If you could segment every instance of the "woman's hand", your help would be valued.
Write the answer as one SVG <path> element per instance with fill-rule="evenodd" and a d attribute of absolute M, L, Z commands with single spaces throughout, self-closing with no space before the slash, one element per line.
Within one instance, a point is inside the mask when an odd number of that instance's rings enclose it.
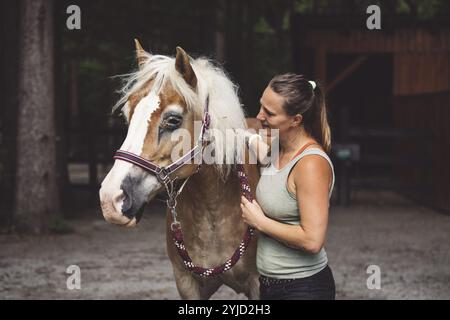
<path fill-rule="evenodd" d="M 258 203 L 254 199 L 251 203 L 244 197 L 246 196 L 241 196 L 241 201 L 242 217 L 244 220 L 244 222 L 260 231 L 261 231 L 264 222 L 268 219 L 265 215 Z"/>
<path fill-rule="evenodd" d="M 264 138 L 260 135 L 256 133 L 252 133 L 249 131 L 245 131 L 244 136 L 247 146 L 253 155 L 256 156 L 258 162 L 263 165 L 267 165 L 270 160 L 268 157 L 270 152 L 270 144 L 267 142 L 271 143 L 270 138 Z"/>

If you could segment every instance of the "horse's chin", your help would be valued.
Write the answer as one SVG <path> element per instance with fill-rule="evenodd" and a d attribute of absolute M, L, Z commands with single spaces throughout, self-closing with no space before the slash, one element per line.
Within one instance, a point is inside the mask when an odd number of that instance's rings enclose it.
<path fill-rule="evenodd" d="M 130 220 L 127 224 L 121 226 L 123 226 L 128 228 L 132 228 L 136 226 L 138 222 L 138 219 L 134 218 Z"/>
<path fill-rule="evenodd" d="M 123 219 L 118 220 L 116 219 L 114 220 L 106 218 L 104 219 L 108 222 L 115 225 L 127 228 L 131 228 L 136 227 L 139 221 L 139 219 L 135 218 L 130 219 L 126 217 Z"/>
<path fill-rule="evenodd" d="M 127 217 L 123 216 L 120 218 L 112 218 L 108 216 L 104 215 L 105 220 L 110 223 L 113 224 L 124 227 L 131 228 L 136 226 L 138 222 L 139 221 L 135 218 L 130 219 Z"/>
<path fill-rule="evenodd" d="M 105 202 L 101 202 L 101 206 L 104 219 L 108 222 L 116 225 L 130 228 L 136 226 L 142 216 L 142 214 L 141 209 L 139 212 L 137 216 L 132 218 L 127 217 L 121 213 L 116 212 L 112 206 L 109 203 Z"/>

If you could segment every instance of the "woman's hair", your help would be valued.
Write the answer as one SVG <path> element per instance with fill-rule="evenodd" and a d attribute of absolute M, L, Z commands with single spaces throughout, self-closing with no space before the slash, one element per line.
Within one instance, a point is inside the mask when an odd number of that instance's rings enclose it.
<path fill-rule="evenodd" d="M 298 114 L 302 115 L 302 124 L 306 132 L 318 141 L 322 146 L 326 152 L 329 152 L 331 147 L 331 133 L 327 118 L 326 106 L 323 92 L 319 85 L 314 82 L 310 81 L 303 75 L 299 75 L 291 73 L 277 75 L 270 81 L 269 86 L 273 91 L 284 98 L 283 110 L 290 116 L 294 116 Z"/>

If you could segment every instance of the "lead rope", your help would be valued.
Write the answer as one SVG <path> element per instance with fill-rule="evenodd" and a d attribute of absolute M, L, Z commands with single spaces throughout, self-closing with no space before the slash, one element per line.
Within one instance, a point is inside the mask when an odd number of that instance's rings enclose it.
<path fill-rule="evenodd" d="M 174 205 L 168 207 L 171 211 L 173 218 L 171 226 L 171 232 L 174 243 L 179 255 L 182 259 L 185 266 L 192 272 L 202 277 L 212 276 L 221 274 L 230 269 L 231 269 L 244 254 L 254 234 L 254 229 L 248 226 L 243 238 L 237 249 L 236 249 L 231 257 L 224 263 L 218 266 L 210 268 L 206 268 L 196 265 L 191 259 L 184 243 L 183 235 L 179 221 L 176 220 L 176 199 Z M 253 201 L 253 197 L 251 193 L 251 189 L 249 184 L 247 175 L 246 175 L 242 164 L 237 164 L 236 166 L 242 194 L 251 202 Z M 182 191 L 179 189 L 178 194 Z M 182 187 L 184 187 L 185 181 Z"/>

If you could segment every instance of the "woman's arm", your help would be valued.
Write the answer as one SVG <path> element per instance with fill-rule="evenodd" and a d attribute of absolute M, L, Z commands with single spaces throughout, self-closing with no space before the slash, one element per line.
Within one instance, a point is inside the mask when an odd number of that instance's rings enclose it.
<path fill-rule="evenodd" d="M 255 157 L 259 164 L 266 165 L 270 160 L 271 145 L 272 141 L 271 138 L 264 135 L 266 129 L 263 129 L 260 121 L 255 118 L 246 118 L 246 122 L 248 130 L 244 130 L 244 137 L 246 146 L 251 154 L 250 156 Z"/>
<path fill-rule="evenodd" d="M 256 156 L 257 162 L 263 165 L 268 164 L 270 159 L 271 143 L 271 139 L 268 137 L 263 137 L 257 133 L 253 133 L 247 130 L 245 140 L 246 138 L 246 144 L 253 156 Z"/>
<path fill-rule="evenodd" d="M 295 189 L 300 213 L 300 225 L 291 225 L 278 222 L 265 216 L 257 202 L 251 203 L 244 198 L 241 205 L 243 212 L 244 221 L 258 229 L 260 231 L 290 247 L 301 249 L 311 253 L 318 253 L 324 245 L 328 221 L 329 191 L 329 187 L 331 180 L 331 170 L 327 161 L 323 157 L 311 155 L 304 158 L 297 163 L 291 173 L 294 179 Z"/>

